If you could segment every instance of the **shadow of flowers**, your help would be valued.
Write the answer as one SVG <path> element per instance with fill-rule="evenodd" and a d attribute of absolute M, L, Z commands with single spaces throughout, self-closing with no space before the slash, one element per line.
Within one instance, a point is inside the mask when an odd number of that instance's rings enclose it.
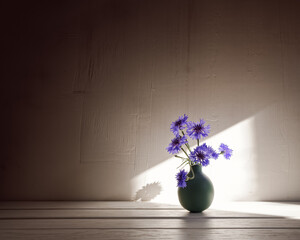
<path fill-rule="evenodd" d="M 139 190 L 136 193 L 135 199 L 136 201 L 138 200 L 145 201 L 149 201 L 153 199 L 161 193 L 162 188 L 159 182 L 155 182 L 148 184 L 144 186 Z"/>

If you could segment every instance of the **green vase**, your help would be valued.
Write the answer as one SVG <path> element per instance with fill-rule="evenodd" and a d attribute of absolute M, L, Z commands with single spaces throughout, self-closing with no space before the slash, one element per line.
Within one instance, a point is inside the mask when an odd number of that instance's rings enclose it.
<path fill-rule="evenodd" d="M 203 174 L 201 165 L 193 165 L 192 168 L 195 174 L 195 178 L 186 182 L 187 186 L 184 188 L 178 188 L 178 193 L 179 201 L 183 208 L 191 212 L 201 212 L 208 208 L 211 204 L 213 200 L 214 195 L 214 191 L 213 184 L 207 176 Z M 187 176 L 192 177 L 193 176 L 191 169 Z"/>

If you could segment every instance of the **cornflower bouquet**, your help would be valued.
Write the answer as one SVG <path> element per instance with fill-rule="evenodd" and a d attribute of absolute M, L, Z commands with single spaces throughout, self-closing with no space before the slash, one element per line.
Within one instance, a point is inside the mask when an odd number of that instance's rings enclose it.
<path fill-rule="evenodd" d="M 175 137 L 171 141 L 169 145 L 166 149 L 170 154 L 177 154 L 182 150 L 187 157 L 183 157 L 175 155 L 175 157 L 182 159 L 182 164 L 177 168 L 182 168 L 176 175 L 177 182 L 177 186 L 181 188 L 185 188 L 187 186 L 186 182 L 190 180 L 194 179 L 195 175 L 192 166 L 196 165 L 200 165 L 204 167 L 209 165 L 211 159 L 218 159 L 219 156 L 222 155 L 228 160 L 231 158 L 233 150 L 226 145 L 221 143 L 219 147 L 219 153 L 211 147 L 204 143 L 200 145 L 200 139 L 207 137 L 210 130 L 210 125 L 205 125 L 205 121 L 201 118 L 199 122 L 194 122 L 188 121 L 188 117 L 185 113 L 184 115 L 179 117 L 176 121 L 172 122 L 171 125 L 170 130 L 174 133 Z M 192 150 L 188 142 L 187 136 L 192 139 L 197 141 L 197 146 Z M 193 176 L 189 177 L 187 172 L 183 169 L 188 163 L 191 170 L 192 175 Z M 186 130 L 186 133 L 183 131 Z"/>

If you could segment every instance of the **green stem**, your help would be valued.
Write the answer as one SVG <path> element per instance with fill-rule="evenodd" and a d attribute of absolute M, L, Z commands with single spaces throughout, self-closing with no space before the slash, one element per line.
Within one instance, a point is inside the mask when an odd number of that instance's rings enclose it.
<path fill-rule="evenodd" d="M 188 143 L 185 144 L 191 154 L 191 150 L 190 147 Z M 184 137 L 184 135 L 185 135 L 182 129 L 181 131 Z"/>
<path fill-rule="evenodd" d="M 191 153 L 191 151 L 190 147 L 188 143 L 184 144 L 186 145 L 190 153 Z"/>
<path fill-rule="evenodd" d="M 185 150 L 181 147 L 182 151 L 185 153 L 189 160 L 189 157 Z"/>
<path fill-rule="evenodd" d="M 188 165 L 188 161 L 183 161 L 181 165 L 178 167 L 177 168 L 177 169 L 181 167 L 184 167 L 187 163 Z"/>
<path fill-rule="evenodd" d="M 197 139 L 197 144 L 199 147 L 199 139 Z"/>
<path fill-rule="evenodd" d="M 173 155 L 176 157 L 181 159 L 188 160 L 188 159 L 177 155 Z"/>
<path fill-rule="evenodd" d="M 190 147 L 188 143 L 185 144 L 191 154 L 191 150 Z"/>
<path fill-rule="evenodd" d="M 195 175 L 192 167 L 190 163 L 189 163 L 191 171 L 192 171 L 193 176 L 190 178 L 191 177 L 187 177 L 186 181 L 191 180 L 195 178 Z"/>

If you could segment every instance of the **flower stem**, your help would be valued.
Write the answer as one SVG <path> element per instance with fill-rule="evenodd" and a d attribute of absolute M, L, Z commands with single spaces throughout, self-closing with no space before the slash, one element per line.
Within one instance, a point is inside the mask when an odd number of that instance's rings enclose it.
<path fill-rule="evenodd" d="M 188 143 L 184 144 L 186 145 L 190 153 L 191 153 L 191 151 L 190 147 Z"/>
<path fill-rule="evenodd" d="M 178 167 L 177 168 L 177 169 L 181 167 L 184 167 L 187 163 L 188 165 L 188 161 L 186 160 L 187 161 L 183 161 L 181 165 Z"/>
<path fill-rule="evenodd" d="M 197 146 L 199 146 L 199 139 L 197 139 Z"/>
<path fill-rule="evenodd" d="M 189 160 L 189 157 L 185 150 L 181 147 L 182 151 L 185 153 Z"/>
<path fill-rule="evenodd" d="M 188 160 L 188 159 L 177 155 L 173 155 L 176 157 L 184 160 Z"/>
<path fill-rule="evenodd" d="M 186 145 L 190 153 L 191 153 L 191 150 L 188 142 L 184 145 Z M 185 135 L 182 129 L 181 131 L 184 137 L 184 135 Z"/>
<path fill-rule="evenodd" d="M 192 171 L 193 176 L 191 177 L 187 177 L 187 180 L 185 181 L 191 180 L 195 178 L 195 175 L 193 169 L 191 165 L 191 163 L 189 163 L 191 171 Z"/>

